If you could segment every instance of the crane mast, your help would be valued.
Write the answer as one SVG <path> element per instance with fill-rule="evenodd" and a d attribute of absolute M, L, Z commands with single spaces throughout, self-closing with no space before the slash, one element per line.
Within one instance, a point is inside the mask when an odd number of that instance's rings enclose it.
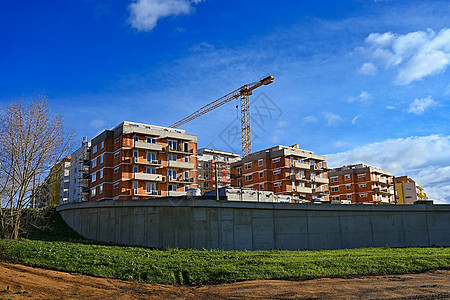
<path fill-rule="evenodd" d="M 273 82 L 275 78 L 271 75 L 269 75 L 256 82 L 244 85 L 241 87 L 218 99 L 204 106 L 183 119 L 169 126 L 169 127 L 174 128 L 178 127 L 206 113 L 231 101 L 240 97 L 241 103 L 241 120 L 242 142 L 242 154 L 244 157 L 251 153 L 251 141 L 250 108 L 249 96 L 252 94 L 253 90 L 263 85 L 267 85 Z"/>

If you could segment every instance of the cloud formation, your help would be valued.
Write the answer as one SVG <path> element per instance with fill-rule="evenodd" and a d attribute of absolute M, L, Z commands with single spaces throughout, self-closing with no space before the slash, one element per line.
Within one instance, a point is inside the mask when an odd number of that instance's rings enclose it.
<path fill-rule="evenodd" d="M 324 116 L 327 121 L 328 125 L 332 125 L 336 123 L 341 120 L 342 120 L 342 117 L 340 115 L 330 112 L 323 112 Z"/>
<path fill-rule="evenodd" d="M 366 103 L 370 102 L 370 100 L 372 97 L 373 96 L 366 91 L 362 91 L 357 97 L 349 97 L 348 101 L 351 103 L 351 102 L 355 102 Z"/>
<path fill-rule="evenodd" d="M 379 167 L 387 171 L 391 172 L 396 176 L 406 175 L 410 177 L 423 187 L 430 198 L 438 203 L 450 203 L 450 168 L 450 136 L 434 135 L 418 137 L 416 136 L 406 138 L 392 139 L 380 142 L 364 145 L 345 152 L 327 155 L 327 161 L 331 167 L 337 167 L 349 164 L 363 163 Z"/>
<path fill-rule="evenodd" d="M 433 30 L 411 32 L 404 35 L 389 32 L 383 33 L 372 33 L 365 39 L 371 58 L 380 63 L 386 68 L 397 69 L 396 83 L 403 85 L 419 80 L 425 77 L 445 70 L 450 63 L 450 29 L 446 28 L 436 34 Z M 370 65 L 372 63 L 364 63 L 360 69 L 360 73 L 369 72 L 373 69 Z"/>
<path fill-rule="evenodd" d="M 202 2 L 202 0 L 191 0 L 193 1 L 185 0 L 135 0 L 129 5 L 130 15 L 128 20 L 131 26 L 139 31 L 150 31 L 157 25 L 157 21 L 162 18 L 172 16 L 186 15 L 191 13 L 194 10 L 193 5 Z"/>
<path fill-rule="evenodd" d="M 377 73 L 377 69 L 376 66 L 372 63 L 365 63 L 360 67 L 359 72 L 360 73 L 364 75 L 375 75 Z"/>
<path fill-rule="evenodd" d="M 437 104 L 437 103 L 433 98 L 432 96 L 428 96 L 428 97 L 420 99 L 416 98 L 409 106 L 408 111 L 409 113 L 413 113 L 419 115 L 423 114 L 426 109 L 432 106 L 438 105 Z"/>

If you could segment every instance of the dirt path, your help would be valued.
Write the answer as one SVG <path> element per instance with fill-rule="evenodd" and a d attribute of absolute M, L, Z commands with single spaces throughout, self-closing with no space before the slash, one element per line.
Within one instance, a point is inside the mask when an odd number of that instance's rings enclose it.
<path fill-rule="evenodd" d="M 21 265 L 0 262 L 0 299 L 118 299 L 261 299 L 404 299 L 450 299 L 450 270 L 440 270 L 420 274 L 381 276 L 368 276 L 350 279 L 334 279 L 326 278 L 304 281 L 283 281 L 279 280 L 257 281 L 251 281 L 228 284 L 198 287 L 175 287 L 162 285 L 146 284 L 110 279 L 105 279 L 29 267 Z"/>

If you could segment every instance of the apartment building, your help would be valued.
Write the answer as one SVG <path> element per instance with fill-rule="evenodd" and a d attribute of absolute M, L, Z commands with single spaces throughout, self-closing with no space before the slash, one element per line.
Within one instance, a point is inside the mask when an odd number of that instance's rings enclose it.
<path fill-rule="evenodd" d="M 197 136 L 186 134 L 184 130 L 156 126 L 131 122 L 123 122 L 111 130 L 105 130 L 92 140 L 90 175 L 90 201 L 97 201 L 107 199 L 114 199 L 118 200 L 173 196 L 184 196 L 189 188 L 197 188 Z"/>
<path fill-rule="evenodd" d="M 89 199 L 90 162 L 91 143 L 87 142 L 87 138 L 84 138 L 81 146 L 75 151 L 71 154 L 70 173 L 69 180 L 70 178 L 69 189 L 69 197 L 68 201 L 72 203 L 88 201 Z"/>
<path fill-rule="evenodd" d="M 348 165 L 333 169 L 328 171 L 330 195 L 332 201 L 338 201 L 349 200 L 353 203 L 393 204 L 395 203 L 394 199 L 393 176 L 390 172 L 384 171 L 379 168 L 360 163 L 362 164 Z"/>
<path fill-rule="evenodd" d="M 407 176 L 395 177 L 395 187 L 397 204 L 413 204 L 417 201 L 427 201 L 428 198 L 422 187 L 416 184 L 416 182 Z"/>
<path fill-rule="evenodd" d="M 235 153 L 207 148 L 198 149 L 198 186 L 201 190 L 201 194 L 216 189 L 216 172 L 217 174 L 217 180 L 219 188 L 231 185 L 231 163 L 237 162 L 241 158 L 239 153 Z"/>
<path fill-rule="evenodd" d="M 326 156 L 317 155 L 313 152 L 299 149 L 298 145 L 288 147 L 284 146 L 277 146 L 253 153 L 243 158 L 239 161 L 231 164 L 231 168 L 232 186 L 253 188 L 260 191 L 272 191 L 277 195 L 292 195 L 295 200 L 300 202 L 323 201 L 329 201 L 328 182 Z"/>

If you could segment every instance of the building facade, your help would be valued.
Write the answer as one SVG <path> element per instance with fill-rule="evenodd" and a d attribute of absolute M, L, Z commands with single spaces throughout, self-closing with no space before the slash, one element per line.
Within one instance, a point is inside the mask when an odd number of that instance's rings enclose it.
<path fill-rule="evenodd" d="M 91 143 L 84 138 L 81 147 L 74 151 L 71 156 L 70 173 L 69 196 L 69 202 L 72 203 L 88 201 L 89 199 L 89 191 L 90 169 L 90 159 Z"/>
<path fill-rule="evenodd" d="M 305 202 L 320 201 L 329 201 L 328 183 L 327 170 L 328 170 L 325 156 L 318 155 L 313 152 L 299 149 L 298 144 L 290 147 L 282 146 L 278 146 L 259 151 L 251 154 L 243 158 L 239 161 L 231 164 L 232 186 L 253 188 L 260 191 L 264 190 L 268 191 L 272 191 L 277 195 L 292 195 L 295 201 Z"/>
<path fill-rule="evenodd" d="M 349 165 L 333 169 L 328 171 L 330 196 L 332 201 L 350 201 L 353 203 L 395 204 L 394 196 L 393 176 L 390 172 L 384 171 L 376 167 L 363 164 L 357 164 L 353 165 Z"/>
<path fill-rule="evenodd" d="M 231 185 L 231 164 L 241 159 L 240 154 L 236 153 L 206 148 L 198 149 L 198 186 L 201 190 L 201 194 L 216 189 L 216 172 L 217 174 L 217 180 L 219 188 Z"/>
<path fill-rule="evenodd" d="M 395 177 L 395 187 L 397 204 L 413 204 L 417 201 L 428 201 L 428 198 L 422 187 L 416 184 L 416 182 L 407 176 Z"/>
<path fill-rule="evenodd" d="M 105 199 L 113 199 L 117 200 L 173 196 L 184 196 L 189 188 L 197 188 L 197 136 L 187 134 L 183 130 L 130 122 L 123 122 L 111 130 L 106 130 L 92 140 L 90 175 L 90 201 L 97 201 Z"/>

